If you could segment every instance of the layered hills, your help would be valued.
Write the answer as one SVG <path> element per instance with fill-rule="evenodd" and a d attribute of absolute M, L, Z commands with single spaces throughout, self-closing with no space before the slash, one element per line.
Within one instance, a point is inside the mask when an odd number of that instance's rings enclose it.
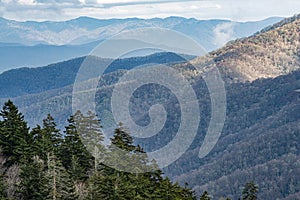
<path fill-rule="evenodd" d="M 166 53 L 158 60 L 159 55 L 152 55 L 154 62 L 169 63 L 170 67 L 180 70 L 190 82 L 199 97 L 201 120 L 197 136 L 188 151 L 179 159 L 175 163 L 164 169 L 165 173 L 182 184 L 186 182 L 200 194 L 207 189 L 215 200 L 227 196 L 238 200 L 242 185 L 253 180 L 260 186 L 259 199 L 299 199 L 300 185 L 300 166 L 299 162 L 300 154 L 300 92 L 300 58 L 300 15 L 279 22 L 252 36 L 233 41 L 203 57 L 196 58 L 187 63 L 172 54 Z M 43 68 L 35 68 L 17 69 L 3 73 L 0 77 L 0 83 L 7 83 L 1 89 L 2 102 L 11 97 L 25 115 L 31 126 L 39 123 L 46 114 L 51 113 L 62 127 L 65 119 L 71 114 L 72 87 L 78 68 L 84 58 L 79 58 Z M 201 77 L 202 72 L 211 67 L 217 67 L 221 73 L 225 84 L 227 96 L 227 115 L 224 128 L 220 139 L 211 153 L 203 159 L 198 158 L 199 147 L 203 141 L 211 114 L 209 93 L 204 81 Z M 156 100 L 162 97 L 171 97 L 162 103 L 170 114 L 171 118 L 166 124 L 166 128 L 162 130 L 157 138 L 151 138 L 147 143 L 137 139 L 146 150 L 152 150 L 165 144 L 171 140 L 176 132 L 180 118 L 172 117 L 177 115 L 178 101 L 164 89 L 153 86 L 148 86 L 139 90 L 134 96 L 141 98 L 142 106 L 137 105 L 132 111 L 138 116 L 136 120 L 140 122 L 149 120 L 148 109 L 153 104 L 152 100 Z M 100 79 L 96 99 L 99 118 L 104 110 L 109 111 L 109 98 L 112 92 L 114 83 L 128 70 L 139 65 L 145 64 L 149 61 L 149 57 L 124 59 Z M 24 74 L 33 74 L 36 79 L 30 82 L 30 86 L 23 87 L 24 81 Z M 159 92 L 153 96 L 149 95 L 150 91 Z M 98 61 L 105 62 L 103 58 L 94 58 Z M 22 80 L 17 82 L 12 80 Z"/>
<path fill-rule="evenodd" d="M 265 27 L 281 20 L 283 18 L 277 17 L 269 18 L 261 21 L 247 22 L 235 22 L 227 20 L 205 20 L 189 19 L 178 17 L 171 17 L 163 19 L 158 18 L 150 19 L 139 19 L 135 18 L 127 19 L 111 19 L 103 20 L 85 17 L 82 17 L 74 19 L 60 22 L 53 22 L 49 21 L 43 22 L 32 22 L 34 21 L 21 22 L 0 18 L 0 57 L 1 61 L 0 66 L 0 72 L 15 68 L 24 67 L 34 67 L 46 65 L 87 55 L 102 41 L 111 37 L 123 31 L 139 28 L 156 27 L 174 30 L 184 34 L 192 38 L 204 47 L 208 51 L 214 50 L 220 47 L 230 40 L 251 35 Z"/>
<path fill-rule="evenodd" d="M 0 18 L 0 26 L 1 30 L 0 37 L 0 42 L 11 43 L 16 43 L 28 45 L 44 44 L 57 45 L 79 45 L 101 40 L 106 39 L 122 31 L 138 28 L 156 27 L 165 28 L 178 31 L 191 37 L 200 43 L 209 51 L 218 47 L 231 39 L 248 36 L 265 27 L 273 24 L 283 19 L 279 17 L 274 17 L 259 21 L 249 22 L 235 22 L 227 20 L 199 20 L 192 18 L 188 19 L 180 17 L 176 17 L 145 19 L 134 18 L 122 19 L 98 19 L 86 17 L 80 17 L 72 20 L 57 22 L 48 21 L 42 22 L 37 22 L 31 21 L 21 22 Z M 226 37 L 221 38 L 221 35 Z"/>

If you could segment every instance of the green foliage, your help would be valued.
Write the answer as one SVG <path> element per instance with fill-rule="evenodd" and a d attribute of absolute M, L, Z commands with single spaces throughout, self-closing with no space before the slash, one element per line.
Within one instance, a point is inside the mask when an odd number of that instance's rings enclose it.
<path fill-rule="evenodd" d="M 34 157 L 31 162 L 26 163 L 26 164 L 21 167 L 21 184 L 22 188 L 21 193 L 24 199 L 31 199 L 42 200 L 47 194 L 44 190 L 45 185 L 44 170 L 45 166 L 44 165 L 44 161 L 37 156 L 34 156 Z"/>
<path fill-rule="evenodd" d="M 3 118 L 0 122 L 0 146 L 1 144 L 3 154 L 8 158 L 6 165 L 10 166 L 15 163 L 19 163 L 27 160 L 30 149 L 29 145 L 32 141 L 29 132 L 28 134 L 29 129 L 26 122 L 24 120 L 24 116 L 19 112 L 17 108 L 12 101 L 8 100 L 4 105 L 0 115 Z"/>
<path fill-rule="evenodd" d="M 5 165 L 5 173 L 1 178 L 0 199 L 71 199 L 108 199 L 125 199 L 142 200 L 146 199 L 195 200 L 196 196 L 192 190 L 186 187 L 181 187 L 178 183 L 174 183 L 159 170 L 155 161 L 149 161 L 147 155 L 141 146 L 135 145 L 132 137 L 122 124 L 117 127 L 111 140 L 111 145 L 106 148 L 102 143 L 104 139 L 100 123 L 95 114 L 88 112 L 85 116 L 78 111 L 68 119 L 69 124 L 65 128 L 64 137 L 56 127 L 53 117 L 49 114 L 43 121 L 43 127 L 38 125 L 29 132 L 23 116 L 12 102 L 8 101 L 1 112 L 2 119 L 1 124 L 1 141 L 0 145 L 3 150 L 3 154 L 9 163 Z M 244 200 L 257 200 L 258 186 L 251 182 L 246 184 L 242 194 Z M 130 173 L 103 165 L 103 158 L 129 170 L 135 170 L 136 173 Z M 209 194 L 205 191 L 199 199 L 210 200 Z M 4 166 L 5 160 L 1 161 L 2 156 L 0 160 Z"/>
<path fill-rule="evenodd" d="M 135 146 L 133 143 L 133 139 L 120 122 L 118 129 L 116 128 L 111 142 L 112 144 L 109 149 L 110 157 L 107 159 L 117 159 L 119 165 L 126 167 L 127 170 L 135 170 L 136 173 L 130 173 L 106 167 L 101 171 L 109 176 L 99 177 L 97 178 L 104 178 L 106 184 L 103 188 L 99 188 L 99 191 L 110 191 L 102 199 L 173 199 L 185 199 L 187 200 L 196 198 L 193 192 L 189 189 L 180 187 L 177 183 L 173 184 L 168 178 L 164 178 L 161 171 L 157 169 L 155 162 L 149 162 L 146 154 L 139 145 Z M 110 190 L 106 188 L 110 186 Z"/>
<path fill-rule="evenodd" d="M 214 196 L 222 196 L 230 192 L 233 198 L 240 196 L 239 186 L 254 176 L 256 182 L 265 182 L 261 186 L 262 195 L 265 199 L 284 198 L 290 194 L 299 192 L 299 176 L 293 176 L 299 173 L 299 123 L 299 102 L 294 101 L 290 98 L 294 90 L 299 88 L 300 70 L 285 76 L 281 76 L 275 79 L 257 80 L 253 82 L 226 85 L 227 95 L 227 118 L 220 142 L 210 155 L 203 160 L 199 160 L 196 154 L 198 145 L 206 131 L 210 116 L 209 94 L 198 92 L 205 98 L 200 100 L 201 116 L 204 116 L 196 140 L 188 153 L 181 157 L 171 168 L 168 175 L 180 175 L 184 183 L 187 179 L 191 186 L 207 186 L 209 191 L 214 190 Z M 252 81 L 258 78 L 273 77 L 287 73 L 298 68 L 299 60 L 299 49 L 297 44 L 299 40 L 299 15 L 265 31 L 257 36 L 243 39 L 232 43 L 210 55 L 213 58 L 204 58 L 218 66 L 227 83 L 232 83 L 238 81 Z M 107 181 L 108 187 L 104 190 L 112 189 L 111 183 L 118 180 L 118 176 L 125 177 L 129 180 L 134 180 L 134 178 L 107 168 L 100 164 L 103 150 L 97 138 L 100 134 L 100 129 L 88 132 L 87 123 L 80 123 L 84 129 L 83 134 L 87 133 L 87 141 L 91 144 L 94 160 L 94 173 L 99 183 L 103 180 Z M 65 144 L 65 149 L 59 151 L 58 157 L 74 180 L 83 180 L 88 168 L 77 155 L 78 150 L 67 149 Z M 18 141 L 19 134 L 13 137 L 13 133 L 7 129 L 9 123 L 1 123 L 1 143 L 6 155 L 10 155 L 9 160 L 19 160 L 20 150 L 25 148 L 18 148 L 23 145 L 13 143 Z M 58 109 L 65 111 L 70 101 L 70 86 L 69 88 L 50 93 L 45 93 L 29 98 L 22 102 L 24 107 L 37 103 L 55 95 L 59 102 L 66 103 Z M 138 168 L 145 166 L 140 163 L 147 163 L 146 155 L 139 157 L 135 153 L 142 151 L 126 145 L 127 143 L 134 146 L 129 140 L 118 136 L 115 140 L 115 144 L 122 148 L 129 148 L 123 154 L 129 157 Z M 155 191 L 156 184 L 160 183 L 165 179 L 159 179 L 162 174 L 156 176 L 151 175 L 140 184 L 133 190 L 128 186 L 128 191 L 136 191 L 145 186 L 152 188 L 150 194 L 143 196 L 138 192 L 137 197 L 148 198 L 156 195 Z M 204 88 L 203 84 L 199 83 L 197 71 L 188 71 L 186 65 L 177 65 L 182 71 L 195 80 L 194 88 Z M 41 145 L 31 147 L 44 161 L 52 143 L 46 140 L 44 150 Z M 157 143 L 150 143 L 150 150 L 169 141 L 167 137 L 172 138 L 172 133 L 167 130 L 163 130 L 161 135 L 165 136 L 157 139 Z M 101 97 L 96 96 L 97 100 L 104 100 L 98 104 L 108 105 L 107 101 L 102 94 L 109 96 L 109 87 L 103 87 L 96 92 L 101 92 Z M 74 78 L 74 68 L 78 69 L 78 62 L 72 64 L 68 63 L 66 68 L 69 74 Z M 63 86 L 58 79 L 52 79 L 50 86 L 40 88 L 51 89 Z M 105 75 L 101 81 L 106 83 L 119 77 L 115 73 L 105 77 L 110 81 L 104 82 Z M 169 129 L 176 130 L 174 119 L 165 123 Z M 35 119 L 41 111 L 31 107 L 30 112 Z M 205 68 L 207 63 L 200 58 L 194 61 Z M 41 92 L 32 88 L 33 90 L 19 90 L 23 93 L 30 93 Z M 135 94 L 141 97 L 149 91 L 142 90 Z M 146 99 L 136 98 L 146 104 L 152 100 L 146 97 Z M 29 88 L 24 80 L 17 83 L 25 88 Z M 42 127 L 37 127 L 33 132 L 44 132 Z M 151 176 L 157 177 L 159 181 L 155 182 L 154 187 L 150 179 L 156 179 Z M 3 83 L 4 91 L 10 91 L 10 87 Z M 120 165 L 130 166 L 130 163 L 123 160 Z M 10 144 L 18 149 L 14 152 L 9 148 Z M 52 66 L 46 70 L 54 69 L 60 73 L 63 73 Z M 62 82 L 70 79 L 60 76 Z M 58 77 L 55 73 L 51 73 L 50 77 Z M 176 112 L 170 112 L 170 116 L 176 116 Z M 39 70 L 38 75 L 47 74 Z M 43 77 L 38 83 L 45 83 Z M 65 151 L 69 153 L 73 156 L 68 157 Z M 30 152 L 26 150 L 26 154 L 33 155 Z M 121 159 L 114 156 L 110 159 Z M 47 105 L 50 101 L 42 101 Z M 38 145 L 40 140 L 34 140 Z M 60 120 L 66 117 L 59 116 Z M 21 73 L 24 78 L 28 76 Z M 166 193 L 158 192 L 157 195 Z M 163 92 L 161 96 L 167 96 Z M 118 129 L 118 135 L 122 135 Z M 81 120 L 85 121 L 84 115 Z M 112 151 L 113 147 L 107 150 Z M 61 95 L 62 90 L 65 95 Z"/>
<path fill-rule="evenodd" d="M 203 191 L 205 192 L 201 195 L 200 200 L 210 200 L 211 199 L 207 191 Z"/>
<path fill-rule="evenodd" d="M 64 137 L 56 127 L 53 117 L 49 115 L 44 119 L 42 127 L 38 125 L 28 133 L 28 127 L 21 114 L 11 101 L 5 104 L 1 113 L 3 120 L 1 123 L 1 147 L 4 149 L 3 153 L 11 163 L 20 163 L 20 167 L 17 165 L 10 165 L 2 179 L 3 183 L 0 189 L 0 198 L 21 199 L 63 199 L 67 200 L 80 199 L 116 199 L 125 200 L 129 199 L 138 200 L 150 199 L 191 200 L 196 199 L 195 194 L 191 190 L 176 183 L 172 183 L 167 177 L 163 177 L 162 173 L 157 167 L 155 161 L 149 161 L 146 154 L 141 146 L 133 144 L 133 139 L 129 133 L 121 124 L 115 131 L 110 145 L 107 149 L 102 143 L 104 138 L 102 132 L 100 122 L 94 113 L 90 112 L 84 115 L 78 111 L 68 119 L 69 124 L 65 128 Z M 114 169 L 103 164 L 103 159 L 107 159 L 129 168 L 134 168 L 137 173 L 131 173 Z M 122 152 L 121 157 L 117 157 L 116 149 Z M 20 140 L 15 141 L 18 137 Z"/>
<path fill-rule="evenodd" d="M 60 129 L 59 131 L 56 127 L 56 124 L 53 118 L 49 113 L 46 118 L 43 121 L 43 133 L 48 140 L 50 141 L 50 145 L 48 151 L 49 152 L 54 151 L 56 155 L 57 155 L 63 139 L 62 138 L 62 134 L 61 136 Z"/>
<path fill-rule="evenodd" d="M 247 183 L 246 184 L 242 192 L 242 200 L 257 200 L 258 186 L 252 181 Z"/>
<path fill-rule="evenodd" d="M 121 149 L 129 152 L 134 150 L 135 148 L 135 146 L 133 144 L 133 139 L 129 134 L 124 128 L 122 123 L 120 123 L 118 128 L 115 129 L 114 135 L 112 139 L 111 138 L 111 143 L 115 146 Z"/>
<path fill-rule="evenodd" d="M 45 182 L 44 189 L 47 195 L 46 194 L 46 199 L 53 199 L 53 200 L 57 199 L 72 200 L 77 199 L 77 196 L 75 192 L 75 188 L 74 183 L 71 178 L 70 176 L 62 165 L 60 161 L 60 160 L 57 159 L 53 153 L 48 153 L 47 156 L 47 169 L 45 172 Z"/>
<path fill-rule="evenodd" d="M 74 123 L 75 128 L 76 126 L 77 133 L 80 137 L 87 150 L 91 153 L 91 155 L 94 159 L 94 171 L 96 171 L 100 163 L 104 158 L 105 150 L 104 146 L 102 143 L 104 139 L 104 137 L 101 129 L 102 127 L 100 123 L 100 121 L 95 114 L 89 111 L 88 111 L 86 115 L 82 114 L 79 110 L 74 115 L 73 119 Z"/>
<path fill-rule="evenodd" d="M 46 160 L 47 158 L 47 153 L 50 152 L 54 152 L 57 156 L 59 155 L 59 151 L 63 140 L 60 131 L 56 128 L 56 124 L 53 118 L 49 113 L 46 118 L 43 121 L 43 127 L 40 127 L 39 125 L 31 130 L 30 134 L 32 135 L 34 143 L 33 147 L 34 151 L 34 154 L 40 156 L 41 159 Z"/>
<path fill-rule="evenodd" d="M 75 116 L 70 116 L 69 120 L 68 118 L 69 125 L 65 127 L 64 135 L 64 139 L 61 146 L 60 153 L 60 158 L 64 167 L 69 171 L 71 175 L 75 180 L 79 180 L 86 179 L 88 170 L 91 168 L 91 163 L 92 157 L 85 147 L 81 140 L 80 136 L 77 130 L 77 123 L 79 123 L 79 121 L 78 117 L 82 116 L 80 112 L 76 112 Z M 75 122 L 74 117 L 78 119 Z"/>

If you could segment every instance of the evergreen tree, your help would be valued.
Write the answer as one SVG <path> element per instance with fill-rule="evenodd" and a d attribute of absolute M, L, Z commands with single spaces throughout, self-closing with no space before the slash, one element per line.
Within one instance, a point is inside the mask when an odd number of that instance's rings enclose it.
<path fill-rule="evenodd" d="M 109 157 L 106 159 L 108 163 L 112 166 L 117 165 L 116 168 L 120 170 L 124 170 L 133 172 L 137 173 L 141 173 L 147 171 L 153 171 L 153 165 L 148 165 L 150 164 L 147 157 L 146 153 L 144 151 L 139 145 L 135 146 L 133 143 L 133 139 L 130 135 L 128 131 L 124 128 L 122 123 L 120 123 L 118 127 L 115 129 L 113 137 L 111 139 L 111 144 L 109 147 Z"/>
<path fill-rule="evenodd" d="M 210 200 L 210 197 L 207 191 L 203 191 L 205 192 L 201 195 L 200 200 Z"/>
<path fill-rule="evenodd" d="M 97 199 L 101 199 L 106 200 L 113 199 L 114 196 L 115 198 L 115 185 L 113 184 L 112 177 L 102 173 L 103 172 L 96 171 L 98 172 L 93 173 L 88 182 L 88 199 L 90 200 Z"/>
<path fill-rule="evenodd" d="M 104 161 L 103 160 L 105 155 L 105 148 L 103 144 L 104 138 L 100 121 L 95 114 L 90 111 L 88 111 L 86 115 L 84 115 L 79 111 L 77 111 L 74 115 L 73 120 L 74 120 L 77 131 L 81 138 L 82 143 L 83 143 L 94 159 L 94 171 L 97 171 L 99 164 Z"/>
<path fill-rule="evenodd" d="M 48 114 L 46 118 L 43 121 L 43 134 L 46 135 L 46 138 L 49 138 L 50 142 L 51 142 L 50 151 L 54 151 L 55 154 L 58 155 L 58 152 L 60 148 L 60 146 L 62 142 L 62 135 L 58 129 L 56 128 L 56 124 L 53 117 L 49 114 Z"/>
<path fill-rule="evenodd" d="M 125 200 L 129 199 L 138 200 L 156 199 L 195 200 L 195 195 L 191 190 L 185 187 L 180 187 L 177 183 L 173 184 L 168 178 L 164 178 L 162 171 L 158 169 L 155 161 L 149 162 L 148 158 L 142 147 L 138 145 L 134 145 L 133 140 L 129 133 L 121 124 L 115 131 L 108 150 L 102 143 L 104 139 L 100 123 L 95 114 L 88 112 L 86 116 L 79 112 L 76 113 L 68 119 L 69 123 L 64 132 L 65 136 L 64 138 L 57 128 L 53 118 L 50 114 L 43 121 L 42 127 L 38 125 L 29 132 L 29 130 L 23 116 L 12 102 L 8 100 L 5 104 L 0 114 L 2 121 L 0 121 L 0 145 L 4 148 L 3 153 L 9 162 L 8 168 L 4 169 L 3 183 L 0 189 L 0 199 L 8 198 L 13 199 L 105 199 L 116 199 Z M 104 158 L 128 170 L 136 172 L 132 173 L 123 171 L 119 171 L 115 168 L 106 166 L 102 163 Z M 94 160 L 93 173 L 88 173 L 92 165 Z"/>
<path fill-rule="evenodd" d="M 74 183 L 69 175 L 61 163 L 56 157 L 53 153 L 48 153 L 47 156 L 47 169 L 45 173 L 45 181 L 44 190 L 46 194 L 47 194 L 46 199 L 50 199 L 54 200 L 57 199 L 68 200 L 72 200 L 77 199 L 77 195 L 76 195 Z"/>
<path fill-rule="evenodd" d="M 112 140 L 111 138 L 111 143 L 117 147 L 123 150 L 130 152 L 130 151 L 134 151 L 136 148 L 133 144 L 133 139 L 125 129 L 122 123 L 119 123 L 119 127 L 115 129 L 115 130 Z"/>
<path fill-rule="evenodd" d="M 2 116 L 2 121 L 0 121 L 0 145 L 2 149 L 3 154 L 8 158 L 6 164 L 10 166 L 15 163 L 19 163 L 23 161 L 26 161 L 29 156 L 30 158 L 30 143 L 32 142 L 32 138 L 30 138 L 29 129 L 26 122 L 24 120 L 24 116 L 19 112 L 17 107 L 13 103 L 12 101 L 8 100 L 4 105 L 2 110 L 0 113 L 1 118 Z"/>
<path fill-rule="evenodd" d="M 32 146 L 34 153 L 35 156 L 39 156 L 43 161 L 46 161 L 48 152 L 52 151 L 52 146 L 51 141 L 49 135 L 45 134 L 45 133 L 39 124 L 36 127 L 31 130 L 30 134 L 32 135 L 33 139 L 33 146 Z"/>
<path fill-rule="evenodd" d="M 109 149 L 110 154 L 109 159 L 113 159 L 114 163 L 122 166 L 123 168 L 131 171 L 133 170 L 137 173 L 132 173 L 121 171 L 111 168 L 104 168 L 104 175 L 105 183 L 109 183 L 107 187 L 111 186 L 114 187 L 106 190 L 111 192 L 106 195 L 113 195 L 111 199 L 176 199 L 181 199 L 192 200 L 196 199 L 194 193 L 189 189 L 180 187 L 178 184 L 174 184 L 167 178 L 162 178 L 162 172 L 157 167 L 155 161 L 149 162 L 146 154 L 142 148 L 138 145 L 136 147 L 133 143 L 133 139 L 120 123 L 119 126 L 115 131 L 111 142 L 112 144 Z"/>
<path fill-rule="evenodd" d="M 65 127 L 67 129 L 64 131 L 65 135 L 64 140 L 62 144 L 60 154 L 60 158 L 64 167 L 67 169 L 75 180 L 81 180 L 86 178 L 88 170 L 92 167 L 91 166 L 92 157 L 82 142 L 79 134 L 77 130 L 77 126 L 73 116 L 72 116 L 68 119 L 69 125 Z M 79 115 L 79 113 L 76 114 Z"/>
<path fill-rule="evenodd" d="M 242 192 L 242 199 L 245 200 L 257 200 L 258 186 L 252 181 L 247 183 L 246 184 Z"/>
<path fill-rule="evenodd" d="M 60 152 L 62 140 L 63 140 L 62 136 L 60 132 L 56 127 L 56 124 L 53 118 L 49 113 L 46 118 L 43 121 L 43 127 L 42 127 L 38 125 L 29 133 L 32 135 L 34 142 L 33 148 L 36 156 L 37 154 L 42 160 L 46 161 L 47 159 L 47 154 L 50 152 L 54 152 L 56 156 L 58 156 Z"/>
<path fill-rule="evenodd" d="M 180 200 L 178 199 L 187 200 L 196 200 L 196 197 L 194 193 L 189 189 L 180 187 L 177 183 L 173 184 L 168 177 L 165 177 L 161 182 L 159 187 L 156 187 L 156 190 L 158 190 L 158 194 L 157 196 L 162 199 L 173 199 Z"/>
<path fill-rule="evenodd" d="M 31 199 L 40 200 L 44 199 L 47 194 L 43 189 L 44 184 L 45 186 L 44 170 L 45 166 L 44 165 L 44 161 L 37 156 L 34 156 L 33 161 L 29 162 L 22 166 L 21 171 L 21 185 L 22 189 L 21 191 L 23 199 Z"/>

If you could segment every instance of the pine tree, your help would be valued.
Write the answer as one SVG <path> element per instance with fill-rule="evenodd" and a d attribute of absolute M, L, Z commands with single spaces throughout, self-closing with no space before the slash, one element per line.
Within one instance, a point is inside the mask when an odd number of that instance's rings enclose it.
<path fill-rule="evenodd" d="M 133 143 L 133 139 L 125 128 L 120 124 L 118 128 L 115 131 L 111 142 L 112 144 L 109 149 L 110 157 L 115 165 L 123 166 L 122 167 L 127 170 L 134 171 L 137 173 L 131 173 L 110 168 L 105 168 L 104 173 L 106 176 L 105 182 L 109 183 L 113 188 L 109 190 L 114 195 L 113 199 L 178 199 L 195 200 L 196 198 L 195 194 L 190 189 L 181 187 L 177 184 L 173 184 L 168 178 L 163 178 L 162 173 L 157 167 L 155 161 L 151 162 L 148 161 L 147 155 L 139 145 L 135 146 Z"/>
<path fill-rule="evenodd" d="M 207 191 L 203 191 L 205 192 L 201 195 L 200 200 L 210 200 L 210 197 Z"/>
<path fill-rule="evenodd" d="M 77 131 L 81 138 L 82 143 L 83 143 L 94 159 L 94 171 L 97 171 L 98 168 L 100 163 L 103 162 L 105 155 L 105 148 L 103 144 L 104 138 L 100 121 L 95 114 L 90 111 L 88 111 L 86 115 L 84 115 L 79 111 L 77 111 L 74 115 L 74 117 L 73 117 Z"/>
<path fill-rule="evenodd" d="M 26 122 L 24 120 L 24 116 L 19 112 L 17 107 L 13 103 L 12 101 L 8 100 L 4 105 L 2 110 L 0 113 L 1 118 L 2 116 L 2 121 L 0 121 L 0 145 L 2 149 L 3 154 L 8 158 L 6 164 L 10 166 L 15 163 L 19 163 L 23 161 L 26 161 L 29 156 L 30 158 L 30 143 L 32 142 L 32 138 L 30 138 L 29 129 Z"/>
<path fill-rule="evenodd" d="M 44 190 L 46 194 L 47 194 L 46 199 L 50 199 L 54 200 L 57 199 L 68 200 L 72 200 L 77 199 L 77 195 L 76 195 L 74 183 L 69 175 L 59 160 L 55 157 L 54 153 L 48 153 L 47 156 L 47 170 L 45 173 L 45 180 L 46 184 L 44 186 Z"/>
<path fill-rule="evenodd" d="M 86 116 L 79 112 L 67 119 L 69 123 L 64 132 L 65 138 L 56 127 L 53 117 L 49 114 L 43 121 L 42 127 L 38 125 L 29 132 L 29 130 L 23 116 L 12 102 L 8 100 L 5 104 L 0 114 L 2 121 L 0 121 L 0 146 L 4 148 L 3 153 L 9 162 L 9 164 L 3 177 L 3 186 L 0 190 L 0 199 L 10 198 L 11 199 L 61 199 L 65 200 L 82 199 L 116 199 L 125 200 L 129 199 L 138 200 L 157 199 L 194 200 L 195 196 L 193 192 L 186 187 L 182 187 L 176 183 L 174 185 L 168 178 L 164 178 L 161 170 L 158 170 L 157 164 L 153 161 L 149 162 L 147 155 L 141 146 L 133 144 L 133 139 L 129 133 L 121 124 L 115 131 L 110 145 L 107 150 L 102 143 L 104 139 L 100 122 L 95 114 L 88 112 Z M 107 167 L 103 163 L 103 158 L 113 163 L 122 167 L 126 171 L 118 171 L 118 166 Z M 88 173 L 92 165 L 94 160 L 93 173 Z M 136 173 L 125 172 L 129 170 Z"/>
<path fill-rule="evenodd" d="M 129 151 L 133 151 L 137 148 L 133 145 L 133 139 L 128 132 L 124 128 L 122 123 L 119 123 L 119 127 L 115 129 L 115 130 L 112 140 L 111 138 L 111 143 L 117 147 L 125 151 L 131 152 Z"/>
<path fill-rule="evenodd" d="M 56 128 L 56 124 L 53 117 L 49 114 L 48 114 L 46 118 L 43 121 L 43 134 L 50 139 L 51 143 L 51 145 L 50 150 L 54 151 L 55 154 L 58 155 L 58 152 L 60 148 L 60 146 L 62 142 L 62 135 L 58 129 Z"/>
<path fill-rule="evenodd" d="M 109 166 L 115 166 L 116 169 L 127 171 L 138 173 L 141 173 L 146 171 L 150 171 L 151 166 L 147 165 L 149 162 L 147 158 L 147 156 L 143 149 L 139 146 L 140 145 L 136 146 L 133 144 L 133 139 L 130 135 L 128 131 L 124 128 L 122 123 L 120 123 L 118 127 L 118 128 L 115 129 L 113 137 L 111 139 L 111 144 L 109 147 L 109 157 L 106 159 L 109 164 Z"/>
<path fill-rule="evenodd" d="M 38 155 L 42 160 L 46 161 L 47 159 L 47 154 L 50 152 L 54 152 L 56 156 L 58 156 L 60 152 L 62 140 L 63 140 L 62 135 L 58 129 L 56 128 L 56 124 L 53 118 L 49 113 L 46 118 L 43 121 L 43 127 L 42 127 L 38 125 L 33 129 L 32 129 L 30 133 L 32 136 L 34 143 L 33 147 L 34 155 Z"/>
<path fill-rule="evenodd" d="M 97 199 L 101 199 L 105 200 L 114 199 L 116 199 L 112 197 L 115 197 L 115 186 L 113 183 L 113 179 L 111 175 L 109 176 L 98 171 L 94 173 L 93 173 L 88 182 L 88 199 L 90 200 Z"/>
<path fill-rule="evenodd" d="M 246 184 L 242 192 L 242 199 L 245 200 L 257 200 L 258 186 L 252 181 L 247 183 Z"/>
<path fill-rule="evenodd" d="M 52 151 L 52 144 L 49 135 L 45 134 L 40 125 L 38 125 L 30 131 L 30 133 L 32 136 L 34 141 L 32 146 L 34 153 L 35 156 L 39 156 L 43 161 L 46 161 L 48 152 Z"/>
<path fill-rule="evenodd" d="M 45 166 L 44 165 L 44 161 L 37 156 L 34 156 L 33 161 L 25 164 L 21 167 L 21 185 L 22 189 L 21 191 L 23 199 L 31 199 L 42 200 L 47 195 L 43 189 L 44 184 L 45 186 L 44 170 Z"/>
<path fill-rule="evenodd" d="M 81 180 L 87 178 L 87 173 L 91 166 L 92 157 L 82 142 L 79 134 L 77 130 L 76 123 L 73 116 L 72 116 L 68 119 L 69 125 L 65 127 L 67 129 L 64 131 L 65 135 L 64 140 L 61 147 L 60 154 L 60 158 L 64 167 L 68 170 L 74 179 L 75 180 Z"/>

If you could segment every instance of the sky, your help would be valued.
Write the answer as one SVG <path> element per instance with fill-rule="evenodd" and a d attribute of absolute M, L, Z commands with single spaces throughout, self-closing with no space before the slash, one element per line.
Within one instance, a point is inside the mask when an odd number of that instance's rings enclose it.
<path fill-rule="evenodd" d="M 114 18 L 130 18 L 134 17 L 143 18 L 152 18 L 156 17 L 163 18 L 171 16 L 179 16 L 188 18 L 205 19 L 229 19 L 235 21 L 253 21 L 263 19 L 274 16 L 287 17 L 300 13 L 300 0 L 210 0 L 152 0 L 148 1 L 144 0 L 118 0 L 114 1 L 110 0 L 0 0 L 0 17 L 21 21 L 33 20 L 34 21 L 61 21 L 76 18 L 82 16 L 86 16 L 103 19 Z"/>

